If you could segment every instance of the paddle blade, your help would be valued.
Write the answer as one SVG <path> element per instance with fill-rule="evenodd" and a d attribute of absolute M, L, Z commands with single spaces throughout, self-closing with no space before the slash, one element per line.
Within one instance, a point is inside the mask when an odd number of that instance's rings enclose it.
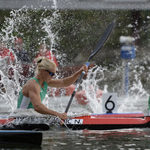
<path fill-rule="evenodd" d="M 110 35 L 115 23 L 113 21 L 107 28 L 103 34 L 99 42 L 96 46 L 89 58 L 86 64 L 88 66 L 89 66 L 89 62 L 92 57 L 98 52 L 105 43 Z M 65 111 L 65 113 L 67 113 L 72 102 L 73 98 L 80 83 L 83 76 L 84 76 L 84 72 L 82 72 L 82 73 L 77 84 L 75 89 L 72 95 Z"/>
<path fill-rule="evenodd" d="M 103 46 L 106 42 L 110 35 L 114 26 L 115 22 L 114 21 L 110 24 L 109 25 L 106 29 L 98 43 L 95 47 L 93 51 L 88 60 L 89 62 L 91 58 L 95 55 L 96 55 L 96 54 Z"/>

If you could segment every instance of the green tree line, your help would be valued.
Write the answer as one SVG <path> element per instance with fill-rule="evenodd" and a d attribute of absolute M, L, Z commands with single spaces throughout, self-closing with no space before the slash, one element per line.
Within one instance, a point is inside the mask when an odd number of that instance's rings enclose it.
<path fill-rule="evenodd" d="M 115 27 L 109 39 L 99 54 L 100 55 L 96 55 L 95 62 L 98 64 L 105 64 L 116 63 L 117 59 L 119 59 L 120 47 L 119 38 L 121 35 L 128 36 L 133 36 L 135 32 L 139 34 L 136 45 L 141 46 L 147 47 L 149 40 L 149 30 L 148 26 L 149 24 L 150 12 L 145 10 L 140 11 L 132 10 L 119 10 L 115 11 L 105 10 L 25 10 L 16 12 L 17 15 L 11 15 L 15 14 L 15 10 L 0 10 L 0 32 L 6 28 L 8 19 L 6 18 L 10 18 L 15 21 L 12 33 L 14 36 L 18 36 L 23 38 L 25 45 L 25 49 L 27 49 L 32 60 L 38 52 L 39 42 L 45 41 L 49 48 L 53 48 L 57 50 L 53 52 L 63 56 L 67 59 L 68 64 L 76 64 L 75 59 L 80 54 L 86 59 L 90 54 L 101 37 L 102 34 L 110 23 L 115 20 Z M 52 47 L 52 38 L 45 29 L 50 28 L 51 32 L 56 36 L 55 43 Z M 46 24 L 47 22 L 47 28 L 43 29 Z M 16 22 L 17 18 L 21 18 Z M 45 22 L 42 18 L 46 18 Z M 58 59 L 62 59 L 60 56 Z M 62 54 L 66 54 L 65 56 Z"/>

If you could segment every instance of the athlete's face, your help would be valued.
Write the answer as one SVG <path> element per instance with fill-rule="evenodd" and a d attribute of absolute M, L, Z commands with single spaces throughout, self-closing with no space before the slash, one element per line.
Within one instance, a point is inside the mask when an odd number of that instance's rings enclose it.
<path fill-rule="evenodd" d="M 54 76 L 56 72 L 56 68 L 54 68 L 50 70 L 45 70 L 47 69 L 44 70 L 45 74 L 45 78 L 46 82 L 49 82 Z"/>

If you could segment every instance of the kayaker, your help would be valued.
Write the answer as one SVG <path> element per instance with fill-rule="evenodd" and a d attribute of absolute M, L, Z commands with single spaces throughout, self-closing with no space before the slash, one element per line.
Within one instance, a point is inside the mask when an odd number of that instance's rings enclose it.
<path fill-rule="evenodd" d="M 79 70 L 72 75 L 68 77 L 61 79 L 53 79 L 54 74 L 55 76 L 56 68 L 56 64 L 51 60 L 46 58 L 40 57 L 39 57 L 36 59 L 37 65 L 35 72 L 35 77 L 34 77 L 27 81 L 27 83 L 25 84 L 20 92 L 18 100 L 17 108 L 21 108 L 26 109 L 32 108 L 36 111 L 42 114 L 47 114 L 57 116 L 61 119 L 65 120 L 66 118 L 67 120 L 67 114 L 65 113 L 60 113 L 49 109 L 44 105 L 42 103 L 43 99 L 44 99 L 47 92 L 47 88 L 48 86 L 53 87 L 66 87 L 72 84 L 76 81 L 78 77 L 82 72 L 83 71 L 87 72 L 88 69 L 86 65 L 82 66 Z"/>

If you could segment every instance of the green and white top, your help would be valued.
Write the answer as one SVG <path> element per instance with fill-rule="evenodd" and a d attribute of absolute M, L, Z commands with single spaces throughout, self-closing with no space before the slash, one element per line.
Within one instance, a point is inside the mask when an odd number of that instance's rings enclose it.
<path fill-rule="evenodd" d="M 22 94 L 22 89 L 19 94 L 18 103 L 17 104 L 17 108 L 22 108 L 26 109 L 33 108 L 33 106 L 31 102 L 29 97 L 27 97 Z M 40 93 L 41 103 L 43 101 L 46 95 L 47 91 L 48 84 L 45 82 L 44 81 L 44 86 L 42 89 L 41 85 L 40 87 L 41 91 Z M 36 80 L 36 81 L 39 85 L 41 84 L 39 84 L 39 80 L 38 82 L 37 78 L 34 77 L 29 80 L 34 80 L 32 79 Z"/>

